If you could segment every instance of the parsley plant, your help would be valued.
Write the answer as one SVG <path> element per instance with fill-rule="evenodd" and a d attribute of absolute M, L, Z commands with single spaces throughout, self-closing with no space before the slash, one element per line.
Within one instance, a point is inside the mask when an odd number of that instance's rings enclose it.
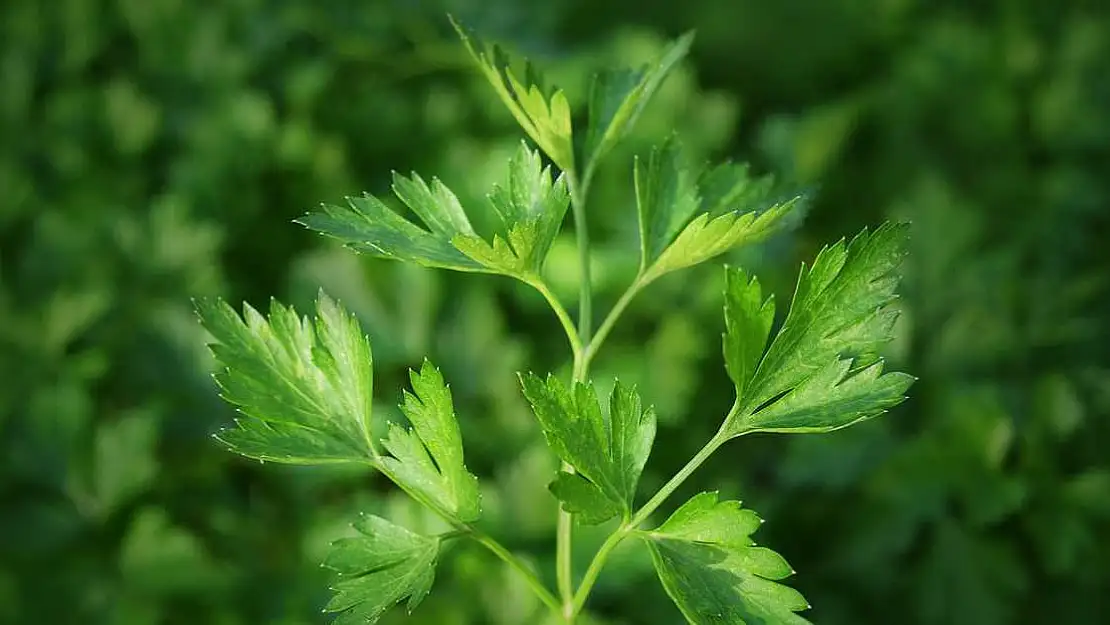
<path fill-rule="evenodd" d="M 684 165 L 680 143 L 671 137 L 633 164 L 640 239 L 639 269 L 625 292 L 594 331 L 585 215 L 591 178 L 602 160 L 627 133 L 670 70 L 688 52 L 692 35 L 675 40 L 655 63 L 642 69 L 601 72 L 591 84 L 585 132 L 573 130 L 570 104 L 561 90 L 547 86 L 536 67 L 514 62 L 502 48 L 488 45 L 456 25 L 465 46 L 539 152 L 522 143 L 488 201 L 501 226 L 490 239 L 477 232 L 460 200 L 439 180 L 395 175 L 393 193 L 423 223 L 413 223 L 370 194 L 304 217 L 301 223 L 361 253 L 450 270 L 499 274 L 522 281 L 544 296 L 567 334 L 573 364 L 571 381 L 524 372 L 519 381 L 551 452 L 563 462 L 549 489 L 561 502 L 557 529 L 556 588 L 550 589 L 529 565 L 482 530 L 478 479 L 468 471 L 451 393 L 440 371 L 428 361 L 411 374 L 411 391 L 404 391 L 402 409 L 408 423 L 378 424 L 372 410 L 373 378 L 371 342 L 352 315 L 322 293 L 312 320 L 275 301 L 266 317 L 248 305 L 241 316 L 221 300 L 197 305 L 221 369 L 216 376 L 224 396 L 243 416 L 217 437 L 233 451 L 258 460 L 306 465 L 352 463 L 371 466 L 455 528 L 441 535 L 423 535 L 371 514 L 354 521 L 358 536 L 337 541 L 325 563 L 339 577 L 327 608 L 342 625 L 373 623 L 400 601 L 413 610 L 431 590 L 441 544 L 454 538 L 477 540 L 522 575 L 559 622 L 574 624 L 613 549 L 625 539 L 637 539 L 649 552 L 663 587 L 691 624 L 799 624 L 809 603 L 796 591 L 780 582 L 794 572 L 780 554 L 752 542 L 761 520 L 754 512 L 709 491 L 692 497 L 661 523 L 652 523 L 653 512 L 725 442 L 751 432 L 810 433 L 834 430 L 876 416 L 902 401 L 912 377 L 885 371 L 876 350 L 890 338 L 897 313 L 892 307 L 907 235 L 905 225 L 887 225 L 824 248 L 801 273 L 785 319 L 774 333 L 775 301 L 742 268 L 726 267 L 724 363 L 737 394 L 716 435 L 646 503 L 636 505 L 637 483 L 652 450 L 657 416 L 637 389 L 617 383 L 607 399 L 599 398 L 589 378 L 590 364 L 629 302 L 657 278 L 760 241 L 779 229 L 800 200 L 771 201 L 768 180 L 751 177 L 745 167 L 730 164 L 699 170 Z M 582 269 L 580 308 L 575 321 L 544 281 L 544 262 L 569 208 L 574 222 Z M 597 524 L 615 519 L 617 524 L 579 580 L 574 579 L 571 557 L 573 523 Z"/>

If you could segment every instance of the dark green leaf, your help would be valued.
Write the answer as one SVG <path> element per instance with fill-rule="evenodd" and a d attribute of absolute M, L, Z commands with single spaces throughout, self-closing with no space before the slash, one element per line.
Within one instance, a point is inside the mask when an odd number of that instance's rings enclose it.
<path fill-rule="evenodd" d="M 658 258 L 679 233 L 699 207 L 697 176 L 683 161 L 682 151 L 677 139 L 671 137 L 660 147 L 653 149 L 645 162 L 637 157 L 634 169 L 634 180 L 639 218 L 641 246 L 641 272 Z"/>
<path fill-rule="evenodd" d="M 847 244 L 842 241 L 821 251 L 810 270 L 803 267 L 791 307 L 783 326 L 753 370 L 753 354 L 762 349 L 769 320 L 765 305 L 757 305 L 760 295 L 757 282 L 747 282 L 743 273 L 730 269 L 726 322 L 728 329 L 725 341 L 729 372 L 737 388 L 738 399 L 728 427 L 732 434 L 754 431 L 822 432 L 843 427 L 876 415 L 901 402 L 913 378 L 901 373 L 882 373 L 882 362 L 875 358 L 876 350 L 889 339 L 897 313 L 892 307 L 907 235 L 907 226 L 887 224 L 872 233 L 864 232 Z"/>
<path fill-rule="evenodd" d="M 337 573 L 339 578 L 332 588 L 335 594 L 324 611 L 340 613 L 334 621 L 337 625 L 369 625 L 377 622 L 388 609 L 407 598 L 407 609 L 411 612 L 427 595 L 433 583 L 440 539 L 416 534 L 377 516 L 364 515 L 353 525 L 361 536 L 336 540 L 324 565 Z"/>
<path fill-rule="evenodd" d="M 748 164 L 724 162 L 704 172 L 697 183 L 701 197 L 700 212 L 709 213 L 711 217 L 718 216 L 738 206 L 756 206 L 765 201 L 771 194 L 774 188 L 774 180 L 772 176 L 752 177 Z"/>
<path fill-rule="evenodd" d="M 591 482 L 581 475 L 564 472 L 559 472 L 556 478 L 550 485 L 551 492 L 562 504 L 563 509 L 569 513 L 576 515 L 582 523 L 595 524 L 601 523 L 623 512 L 621 506 L 610 498 Z"/>
<path fill-rule="evenodd" d="M 640 534 L 648 545 L 657 572 L 664 587 L 689 622 L 694 625 L 804 625 L 809 621 L 794 613 L 810 607 L 802 595 L 791 588 L 777 582 L 793 574 L 793 570 L 780 555 L 769 549 L 756 546 L 750 537 L 763 522 L 754 512 L 741 508 L 739 501 L 718 501 L 717 493 L 709 492 L 696 495 L 681 507 L 658 529 Z"/>
<path fill-rule="evenodd" d="M 726 268 L 725 312 L 726 328 L 724 343 L 725 360 L 729 376 L 736 384 L 738 396 L 744 396 L 744 386 L 754 373 L 763 355 L 774 318 L 775 307 L 773 295 L 764 299 L 758 279 L 753 276 L 749 278 L 743 270 Z"/>
<path fill-rule="evenodd" d="M 246 304 L 242 318 L 224 301 L 203 301 L 197 307 L 203 324 L 216 341 L 210 346 L 222 370 L 215 375 L 226 400 L 237 407 L 245 417 L 237 420 L 237 427 L 223 430 L 217 437 L 238 453 L 263 460 L 300 464 L 373 461 L 379 454 L 370 434 L 373 377 L 371 348 L 356 319 L 323 293 L 318 299 L 316 320 L 301 319 L 294 310 L 273 300 L 268 319 Z"/>
<path fill-rule="evenodd" d="M 568 512 L 577 513 L 583 522 L 601 522 L 619 513 L 626 519 L 630 516 L 637 483 L 651 450 L 656 428 L 654 410 L 644 407 L 634 388 L 628 388 L 616 382 L 610 397 L 608 414 L 603 413 L 592 384 L 575 383 L 572 393 L 555 377 L 549 375 L 546 381 L 532 373 L 520 376 L 524 393 L 531 403 L 549 446 L 557 456 L 575 468 L 577 475 L 561 473 L 551 488 Z"/>
<path fill-rule="evenodd" d="M 470 522 L 480 515 L 480 499 L 477 479 L 465 468 L 462 442 L 450 392 L 441 374 L 429 361 L 425 360 L 419 373 L 409 372 L 414 393 L 405 392 L 402 410 L 412 425 L 411 430 L 392 423 L 384 446 L 392 457 L 383 457 L 381 463 L 385 472 L 400 485 L 420 496 L 459 521 Z"/>

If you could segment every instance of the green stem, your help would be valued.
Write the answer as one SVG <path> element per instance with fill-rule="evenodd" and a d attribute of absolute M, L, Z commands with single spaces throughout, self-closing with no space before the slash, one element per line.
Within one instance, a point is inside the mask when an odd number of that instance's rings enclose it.
<path fill-rule="evenodd" d="M 578 330 L 580 339 L 583 344 L 588 344 L 592 334 L 592 283 L 590 261 L 590 244 L 585 212 L 585 203 L 588 190 L 589 180 L 585 178 L 580 186 L 574 174 L 567 172 L 567 179 L 568 188 L 571 196 L 571 206 L 575 228 L 580 270 L 580 290 Z"/>
<path fill-rule="evenodd" d="M 610 554 L 627 536 L 634 528 L 626 523 L 621 525 L 618 529 L 608 536 L 592 560 L 573 599 L 571 614 L 572 620 L 584 607 L 587 599 L 603 568 Z"/>
<path fill-rule="evenodd" d="M 439 537 L 445 540 L 464 535 L 476 540 L 522 576 L 534 593 L 555 613 L 564 613 L 565 606 L 553 595 L 538 577 L 533 570 L 526 566 L 523 561 L 494 539 L 476 527 L 458 520 L 434 502 L 417 491 L 407 487 L 384 464 L 374 463 L 375 467 L 403 491 L 419 503 L 430 509 L 452 526 L 455 529 Z"/>
<path fill-rule="evenodd" d="M 470 536 L 484 546 L 521 575 L 532 590 L 550 610 L 556 613 L 561 613 L 563 608 L 558 598 L 548 590 L 532 569 L 526 566 L 521 560 L 493 538 L 473 527 L 469 527 Z"/>
<path fill-rule="evenodd" d="M 723 444 L 730 439 L 723 427 L 694 457 L 633 515 L 629 525 L 636 530 L 667 498 Z"/>
<path fill-rule="evenodd" d="M 526 282 L 537 290 L 546 300 L 558 318 L 567 337 L 572 351 L 575 367 L 578 367 L 583 354 L 582 342 L 568 313 L 565 308 L 543 280 L 537 277 Z"/>
<path fill-rule="evenodd" d="M 590 344 L 592 329 L 592 283 L 590 263 L 590 245 L 585 210 L 585 205 L 591 175 L 587 173 L 580 185 L 573 171 L 567 171 L 566 176 L 575 228 L 580 270 L 579 316 L 577 330 L 579 348 L 574 354 L 572 383 L 585 381 L 588 374 L 588 363 L 580 346 Z M 573 518 L 560 504 L 557 520 L 556 569 L 557 585 L 562 601 L 562 615 L 567 625 L 573 625 L 575 618 L 572 548 Z M 575 471 L 568 463 L 562 462 L 562 470 L 569 472 Z"/>
<path fill-rule="evenodd" d="M 596 333 L 586 346 L 582 357 L 584 370 L 588 370 L 592 360 L 624 311 L 642 288 L 647 284 L 640 276 L 628 287 L 615 304 L 599 327 Z"/>
<path fill-rule="evenodd" d="M 569 620 L 573 622 L 574 617 L 582 610 L 595 582 L 599 576 L 611 553 L 629 534 L 638 529 L 659 506 L 729 438 L 723 427 L 694 457 L 632 516 L 607 538 L 593 558 L 574 597 L 573 606 Z"/>
<path fill-rule="evenodd" d="M 556 611 L 563 615 L 569 624 L 573 622 L 568 606 L 572 606 L 574 593 L 573 582 L 572 557 L 572 516 L 563 510 L 560 501 L 557 522 L 557 539 L 556 550 L 557 584 L 562 604 Z M 573 472 L 573 468 L 564 461 L 561 466 L 563 471 Z"/>

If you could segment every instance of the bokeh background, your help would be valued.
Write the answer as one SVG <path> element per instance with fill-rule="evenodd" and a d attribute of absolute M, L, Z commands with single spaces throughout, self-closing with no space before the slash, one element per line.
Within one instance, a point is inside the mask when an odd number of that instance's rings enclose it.
<path fill-rule="evenodd" d="M 225 452 L 209 435 L 233 415 L 217 398 L 190 298 L 217 295 L 263 307 L 271 296 L 305 307 L 321 287 L 357 312 L 374 342 L 380 410 L 394 414 L 406 370 L 429 354 L 453 385 L 472 469 L 484 478 L 487 529 L 551 571 L 554 503 L 542 487 L 553 469 L 515 384 L 515 370 L 567 370 L 559 327 L 538 297 L 508 280 L 442 273 L 356 257 L 290 222 L 319 203 L 386 189 L 391 169 L 440 176 L 467 201 L 479 201 L 522 136 L 453 37 L 445 13 L 539 61 L 579 104 L 594 68 L 649 61 L 668 39 L 691 27 L 699 33 L 690 58 L 669 79 L 631 137 L 597 178 L 590 210 L 599 305 L 608 307 L 635 269 L 635 232 L 628 160 L 674 129 L 700 159 L 736 158 L 814 193 L 806 217 L 790 232 L 727 259 L 751 267 L 784 300 L 801 264 L 824 244 L 890 218 L 914 224 L 899 340 L 887 350 L 892 365 L 920 376 L 909 402 L 885 417 L 826 437 L 749 437 L 726 446 L 679 495 L 710 486 L 753 507 L 769 521 L 757 537 L 790 559 L 817 624 L 985 625 L 1110 623 L 1110 227 L 1110 11 L 1095 1 L 975 0 L 574 0 L 542 2 L 511 0 L 224 0 L 6 0 L 0 17 L 0 623 L 283 625 L 324 623 L 328 576 L 317 564 L 357 511 L 382 512 L 419 528 L 427 520 L 377 476 L 351 471 L 260 466 Z M 638 381 L 660 413 L 660 435 L 641 487 L 651 492 L 710 437 L 733 397 L 720 358 L 721 269 L 705 266 L 659 282 L 637 300 L 597 362 L 596 379 Z M 397 609 L 385 623 L 520 625 L 540 621 L 539 605 L 486 552 L 460 543 L 444 557 L 433 593 L 410 618 Z M 680 623 L 642 552 L 626 548 L 609 565 L 591 604 L 594 624 L 660 625 Z M 559 240 L 547 268 L 567 306 L 575 307 L 577 270 L 571 238 Z M 581 565 L 600 536 L 583 530 Z"/>

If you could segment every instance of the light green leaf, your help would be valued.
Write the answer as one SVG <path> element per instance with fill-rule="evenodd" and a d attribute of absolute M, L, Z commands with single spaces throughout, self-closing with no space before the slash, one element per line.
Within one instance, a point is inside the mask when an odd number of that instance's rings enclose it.
<path fill-rule="evenodd" d="M 391 423 L 388 436 L 383 444 L 392 457 L 383 457 L 381 463 L 384 471 L 401 486 L 427 500 L 457 520 L 467 522 L 475 520 L 480 515 L 480 497 L 477 479 L 466 470 L 462 442 L 450 392 L 440 372 L 426 359 L 419 373 L 409 371 L 414 394 L 405 390 L 402 410 L 412 425 L 412 430 Z"/>
<path fill-rule="evenodd" d="M 372 462 L 379 453 L 371 437 L 372 361 L 370 342 L 362 333 L 357 320 L 334 301 L 320 293 L 315 321 L 299 317 L 295 310 L 272 300 L 268 319 L 247 304 L 242 318 L 224 301 L 202 301 L 196 305 L 203 324 L 215 341 L 210 347 L 222 369 L 215 375 L 225 399 L 238 408 L 244 417 L 236 420 L 237 427 L 222 430 L 217 437 L 234 451 L 256 459 L 297 464 L 316 464 L 340 462 Z"/>
<path fill-rule="evenodd" d="M 561 226 L 569 201 L 569 193 L 563 176 L 553 180 L 550 168 L 544 167 L 540 155 L 523 144 L 510 160 L 504 180 L 493 188 L 489 199 L 504 228 L 490 243 L 476 234 L 459 200 L 450 189 L 435 178 L 429 185 L 417 173 L 407 177 L 394 174 L 393 193 L 422 220 L 427 229 L 420 227 L 392 210 L 376 197 L 349 198 L 347 207 L 325 205 L 321 212 L 305 215 L 298 221 L 311 229 L 339 240 L 352 249 L 373 256 L 400 260 L 435 268 L 507 275 L 529 282 L 536 280 L 547 254 Z"/>
<path fill-rule="evenodd" d="M 680 144 L 673 137 L 652 151 L 646 161 L 637 158 L 634 173 L 641 242 L 641 282 L 647 283 L 667 273 L 704 262 L 737 247 L 763 240 L 783 225 L 783 218 L 799 204 L 800 197 L 771 204 L 761 211 L 756 207 L 765 203 L 771 188 L 769 179 L 756 180 L 749 177 L 745 167 L 725 164 L 703 174 L 684 163 Z"/>
<path fill-rule="evenodd" d="M 523 142 L 510 161 L 508 174 L 504 183 L 495 186 L 489 199 L 502 224 L 504 237 L 495 236 L 492 245 L 475 235 L 459 235 L 453 239 L 454 246 L 472 259 L 500 273 L 517 277 L 527 281 L 539 275 L 546 257 L 561 227 L 570 199 L 566 182 L 562 175 L 553 181 L 550 168 L 544 167 L 539 153 L 528 149 Z"/>
<path fill-rule="evenodd" d="M 653 531 L 639 533 L 649 548 L 658 575 L 665 589 L 689 622 L 694 625 L 805 625 L 809 621 L 794 613 L 809 608 L 808 602 L 795 590 L 778 582 L 794 573 L 782 556 L 769 549 L 756 546 L 750 537 L 763 522 L 754 512 L 742 508 L 739 501 L 718 501 L 717 492 L 707 492 L 695 496 L 682 506 L 661 526 Z"/>
<path fill-rule="evenodd" d="M 621 514 L 626 520 L 630 517 L 637 484 L 651 450 L 656 428 L 655 412 L 649 407 L 645 409 L 636 390 L 616 383 L 611 394 L 607 413 L 603 413 L 592 384 L 576 383 L 570 392 L 556 377 L 549 375 L 545 381 L 533 373 L 520 376 L 524 393 L 531 404 L 549 446 L 557 456 L 575 468 L 577 474 L 561 473 L 551 487 L 568 512 L 576 513 L 583 522 L 597 523 Z"/>
<path fill-rule="evenodd" d="M 821 432 L 843 427 L 877 415 L 902 401 L 913 377 L 900 373 L 882 373 L 882 364 L 875 355 L 879 347 L 890 339 L 897 312 L 892 307 L 907 236 L 907 225 L 884 225 L 871 234 L 865 231 L 846 244 L 842 241 L 821 251 L 810 269 L 803 267 L 787 319 L 754 369 L 752 354 L 762 350 L 768 322 L 767 304 L 757 305 L 760 296 L 758 285 L 736 270 L 729 268 L 726 349 L 729 373 L 737 388 L 738 400 L 727 427 L 734 436 L 748 431 Z"/>
<path fill-rule="evenodd" d="M 436 178 L 430 186 L 414 173 L 410 179 L 394 173 L 393 189 L 395 194 L 427 224 L 430 230 L 426 230 L 402 217 L 379 199 L 369 194 L 356 198 L 347 198 L 347 206 L 323 205 L 321 212 L 307 214 L 298 219 L 299 223 L 322 234 L 337 239 L 353 250 L 373 256 L 411 262 L 427 267 L 476 272 L 487 271 L 483 266 L 454 247 L 450 241 L 456 234 L 472 235 L 474 231 L 462 210 L 456 196 Z"/>
<path fill-rule="evenodd" d="M 393 172 L 393 188 L 395 195 L 414 211 L 433 233 L 448 238 L 457 234 L 474 234 L 473 229 L 457 197 L 440 181 L 434 177 L 430 186 L 414 173 L 410 179 Z"/>
<path fill-rule="evenodd" d="M 702 213 L 693 219 L 657 260 L 645 273 L 645 280 L 653 280 L 667 273 L 705 262 L 730 250 L 764 240 L 778 229 L 784 217 L 797 206 L 800 197 L 773 205 L 763 212 L 738 213 L 733 211 L 712 219 L 708 213 Z"/>
<path fill-rule="evenodd" d="M 673 68 L 688 52 L 694 37 L 693 32 L 689 32 L 669 44 L 654 64 L 639 69 L 607 70 L 595 75 L 589 90 L 589 121 L 584 146 L 586 172 L 591 172 L 605 155 L 631 131 L 642 112 L 658 88 Z"/>
<path fill-rule="evenodd" d="M 353 525 L 361 536 L 341 539 L 335 542 L 324 566 L 336 572 L 339 578 L 332 588 L 335 594 L 325 608 L 325 612 L 338 612 L 335 625 L 371 625 L 377 622 L 388 609 L 406 599 L 409 613 L 416 608 L 430 591 L 434 578 L 440 539 L 417 534 L 377 516 L 364 515 Z"/>
<path fill-rule="evenodd" d="M 513 70 L 514 61 L 502 47 L 486 43 L 453 20 L 451 21 L 465 46 L 512 115 L 529 136 L 551 159 L 563 171 L 574 172 L 574 155 L 570 106 L 564 93 L 556 88 L 548 88 L 538 69 L 527 60 L 523 61 L 523 82 Z"/>

